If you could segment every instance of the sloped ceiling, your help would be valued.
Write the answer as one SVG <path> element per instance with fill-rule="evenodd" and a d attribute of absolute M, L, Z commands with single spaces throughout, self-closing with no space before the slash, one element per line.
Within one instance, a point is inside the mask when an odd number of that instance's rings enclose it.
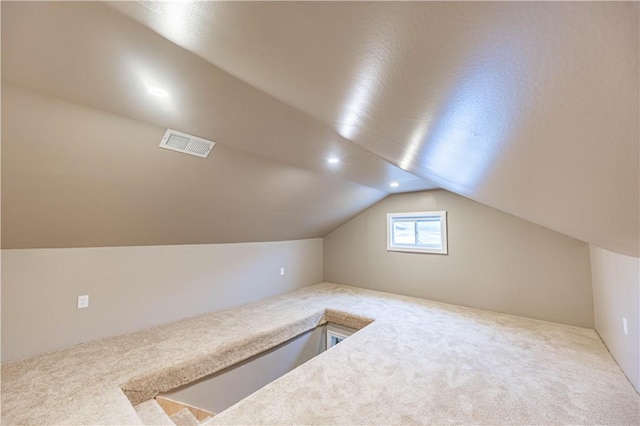
<path fill-rule="evenodd" d="M 374 191 L 371 202 L 389 193 L 389 180 L 401 181 L 400 191 L 430 188 L 434 184 L 598 246 L 629 255 L 639 256 L 640 151 L 639 146 L 639 31 L 637 3 L 469 2 L 188 2 L 172 3 L 116 2 L 109 4 L 21 5 L 2 3 L 2 80 L 160 127 L 175 127 L 269 159 L 321 173 L 322 180 L 337 176 Z M 160 85 L 172 94 L 167 103 L 150 104 L 143 84 Z M 324 159 L 333 152 L 353 159 L 335 170 L 328 169 Z"/>
<path fill-rule="evenodd" d="M 411 174 L 346 139 L 314 119 L 256 89 L 181 48 L 102 3 L 15 3 L 2 3 L 2 229 L 3 248 L 76 247 L 269 241 L 321 237 L 394 190 L 388 183 L 399 182 L 398 190 L 434 189 L 435 185 Z M 167 126 L 218 142 L 206 161 L 157 148 Z M 149 95 L 146 85 L 161 85 L 171 92 L 169 98 L 159 99 Z M 329 165 L 326 158 L 336 155 L 342 160 L 339 165 Z"/>
<path fill-rule="evenodd" d="M 4 247 L 20 248 L 121 246 L 272 241 L 323 236 L 363 209 L 384 197 L 384 192 L 339 178 L 245 152 L 219 143 L 206 160 L 157 147 L 165 129 L 33 92 L 10 84 L 3 86 L 2 207 L 2 235 Z"/>

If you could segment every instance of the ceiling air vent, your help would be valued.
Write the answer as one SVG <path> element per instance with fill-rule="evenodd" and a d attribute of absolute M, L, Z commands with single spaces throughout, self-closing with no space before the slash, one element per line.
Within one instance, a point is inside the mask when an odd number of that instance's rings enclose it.
<path fill-rule="evenodd" d="M 208 156 L 215 144 L 215 142 L 203 139 L 187 134 L 170 129 L 167 130 L 159 146 L 163 148 L 204 158 Z"/>

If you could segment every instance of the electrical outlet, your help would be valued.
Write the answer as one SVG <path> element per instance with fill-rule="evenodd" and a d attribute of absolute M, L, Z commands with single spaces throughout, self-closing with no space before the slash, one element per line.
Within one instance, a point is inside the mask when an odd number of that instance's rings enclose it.
<path fill-rule="evenodd" d="M 87 308 L 89 305 L 89 295 L 80 295 L 82 296 L 78 296 L 77 303 L 77 309 Z"/>
<path fill-rule="evenodd" d="M 622 319 L 623 329 L 623 331 L 625 335 L 628 335 L 628 331 L 627 320 L 624 316 Z"/>
<path fill-rule="evenodd" d="M 280 269 L 280 275 L 283 276 L 285 275 L 285 269 L 286 268 L 282 267 Z"/>

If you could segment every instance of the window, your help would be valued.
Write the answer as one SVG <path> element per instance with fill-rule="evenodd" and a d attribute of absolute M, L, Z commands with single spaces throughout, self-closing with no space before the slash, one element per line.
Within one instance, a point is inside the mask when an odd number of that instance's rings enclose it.
<path fill-rule="evenodd" d="M 343 341 L 346 337 L 338 334 L 334 332 L 328 331 L 327 334 L 327 342 L 326 344 L 328 348 L 334 346 L 339 343 Z"/>
<path fill-rule="evenodd" d="M 357 330 L 346 327 L 340 326 L 332 323 L 328 323 L 326 331 L 326 347 L 327 349 L 341 342 L 352 334 Z"/>
<path fill-rule="evenodd" d="M 428 212 L 394 213 L 387 214 L 387 251 L 395 251 L 447 254 L 447 234 L 446 211 Z"/>

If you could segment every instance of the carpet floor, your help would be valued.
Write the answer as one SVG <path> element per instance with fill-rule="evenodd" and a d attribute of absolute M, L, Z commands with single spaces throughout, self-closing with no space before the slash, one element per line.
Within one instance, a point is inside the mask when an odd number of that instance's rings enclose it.
<path fill-rule="evenodd" d="M 323 283 L 257 303 L 41 355 L 2 366 L 2 424 L 143 424 L 132 405 L 152 398 L 159 393 L 189 383 L 246 359 L 329 320 L 363 328 L 340 344 L 314 358 L 205 422 L 209 424 L 617 424 L 640 424 L 640 399 L 594 330 L 471 309 L 328 283 Z"/>

